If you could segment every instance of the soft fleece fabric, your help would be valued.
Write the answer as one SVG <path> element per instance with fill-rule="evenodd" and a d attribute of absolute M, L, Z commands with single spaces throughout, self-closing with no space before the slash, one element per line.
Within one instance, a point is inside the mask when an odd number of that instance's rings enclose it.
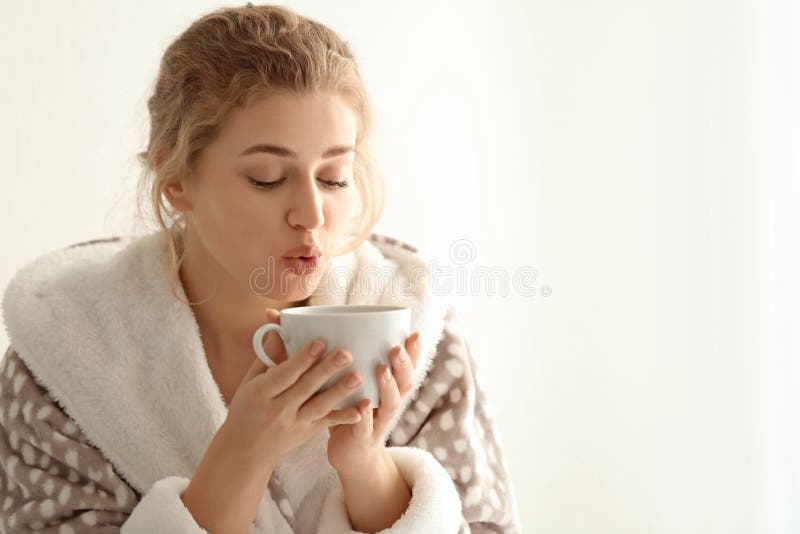
<path fill-rule="evenodd" d="M 0 366 L 0 531 L 163 533 L 204 533 L 179 498 L 228 411 L 207 364 L 197 324 L 190 308 L 170 295 L 167 278 L 168 251 L 161 233 L 118 237 L 77 244 L 45 254 L 18 271 L 3 294 L 3 317 L 11 344 Z M 491 414 L 491 408 L 476 378 L 476 365 L 451 304 L 429 291 L 427 262 L 414 247 L 390 237 L 373 234 L 357 250 L 334 259 L 331 267 L 351 274 L 344 289 L 341 276 L 326 278 L 307 304 L 403 304 L 412 308 L 412 330 L 420 330 L 421 356 L 415 375 L 415 386 L 396 417 L 386 446 L 413 493 L 404 515 L 382 532 L 394 534 L 489 532 L 520 532 L 520 524 L 511 481 Z M 327 429 L 282 458 L 267 486 L 249 533 L 353 533 L 338 477 L 326 460 Z M 389 272 L 391 276 L 359 276 L 367 269 Z"/>

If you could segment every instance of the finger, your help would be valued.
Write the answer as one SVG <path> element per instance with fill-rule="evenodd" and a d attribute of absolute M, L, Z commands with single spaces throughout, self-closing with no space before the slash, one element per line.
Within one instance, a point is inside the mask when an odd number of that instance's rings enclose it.
<path fill-rule="evenodd" d="M 310 342 L 293 357 L 269 369 L 270 370 L 255 379 L 264 381 L 264 387 L 270 397 L 274 398 L 281 394 L 297 382 L 302 375 L 316 364 L 324 351 L 325 345 L 323 340 L 319 339 L 315 339 Z M 320 342 L 321 347 L 317 353 L 312 352 L 312 347 L 316 342 Z"/>
<path fill-rule="evenodd" d="M 382 434 L 388 431 L 388 426 L 400 403 L 400 397 L 396 382 L 390 367 L 385 365 L 381 365 L 376 372 L 376 378 L 379 385 L 380 397 L 380 404 L 374 418 L 374 431 Z"/>
<path fill-rule="evenodd" d="M 292 387 L 290 392 L 291 398 L 286 400 L 297 410 L 313 395 L 319 391 L 322 386 L 332 380 L 339 380 L 339 375 L 344 374 L 353 361 L 352 355 L 347 351 L 343 349 L 337 349 L 322 358 L 318 364 L 299 377 L 296 384 Z M 339 358 L 344 355 L 344 360 Z"/>
<path fill-rule="evenodd" d="M 328 413 L 337 405 L 351 395 L 356 392 L 356 388 L 361 384 L 361 379 L 357 372 L 352 372 L 344 375 L 331 387 L 321 392 L 315 393 L 302 404 L 297 412 L 297 417 L 300 419 L 316 420 Z M 355 378 L 357 382 L 352 382 L 350 378 Z"/>
<path fill-rule="evenodd" d="M 409 355 L 403 346 L 397 346 L 392 349 L 389 354 L 395 379 L 401 397 L 405 397 L 407 393 L 411 390 L 413 383 L 413 372 L 412 363 Z"/>
<path fill-rule="evenodd" d="M 420 333 L 416 331 L 406 339 L 405 349 L 411 360 L 413 369 L 416 369 L 419 361 L 420 353 L 420 341 L 419 343 Z"/>
<path fill-rule="evenodd" d="M 259 357 L 255 357 L 254 360 L 240 383 L 240 385 L 247 382 L 255 376 L 263 374 L 269 368 Z"/>
<path fill-rule="evenodd" d="M 367 439 L 373 434 L 373 410 L 369 399 L 365 398 L 360 401 L 356 406 L 361 416 L 361 420 L 353 426 L 353 433 L 356 438 Z"/>
<path fill-rule="evenodd" d="M 315 425 L 324 426 L 329 426 L 332 431 L 336 427 L 345 424 L 356 424 L 363 419 L 359 410 L 355 407 L 344 409 L 330 411 L 327 415 L 313 422 Z"/>

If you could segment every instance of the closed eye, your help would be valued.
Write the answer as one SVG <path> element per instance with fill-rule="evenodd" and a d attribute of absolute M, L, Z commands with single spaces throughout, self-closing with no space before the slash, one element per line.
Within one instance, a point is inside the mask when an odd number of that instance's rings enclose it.
<path fill-rule="evenodd" d="M 248 176 L 249 182 L 254 186 L 261 189 L 273 189 L 277 187 L 285 181 L 286 177 L 280 179 L 272 182 L 268 182 L 260 181 Z M 322 182 L 330 189 L 335 189 L 344 188 L 349 186 L 349 181 L 345 180 L 337 181 L 319 180 Z"/>

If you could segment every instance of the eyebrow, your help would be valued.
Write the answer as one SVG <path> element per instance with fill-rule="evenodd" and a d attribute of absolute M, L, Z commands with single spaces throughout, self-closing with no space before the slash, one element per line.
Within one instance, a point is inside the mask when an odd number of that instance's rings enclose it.
<path fill-rule="evenodd" d="M 256 144 L 246 149 L 240 153 L 238 157 L 242 157 L 248 155 L 256 153 L 269 153 L 280 156 L 295 159 L 299 159 L 298 153 L 284 147 L 268 144 Z M 345 154 L 350 152 L 354 152 L 354 147 L 350 145 L 335 145 L 324 151 L 322 155 L 322 159 L 327 159 Z"/>

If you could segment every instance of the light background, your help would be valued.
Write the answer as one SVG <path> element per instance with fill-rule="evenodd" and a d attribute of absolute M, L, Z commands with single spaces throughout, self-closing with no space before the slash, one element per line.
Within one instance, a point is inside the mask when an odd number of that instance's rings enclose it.
<path fill-rule="evenodd" d="M 553 294 L 529 297 L 480 287 L 451 297 L 458 303 L 505 448 L 526 533 L 787 533 L 800 531 L 800 426 L 798 422 L 800 253 L 797 133 L 800 13 L 789 0 L 596 0 L 368 2 L 286 1 L 287 6 L 329 25 L 352 44 L 375 105 L 377 151 L 388 181 L 390 203 L 376 230 L 410 242 L 444 265 L 455 265 L 448 249 L 458 239 L 470 243 L 477 256 L 464 268 L 498 267 L 510 277 L 524 265 L 537 269 L 536 290 L 549 286 Z M 4 2 L 0 30 L 1 97 L 0 179 L 0 286 L 4 286 L 18 268 L 42 253 L 72 243 L 130 230 L 134 214 L 135 153 L 146 146 L 146 100 L 163 48 L 196 17 L 223 4 L 208 1 L 72 2 Z"/>

